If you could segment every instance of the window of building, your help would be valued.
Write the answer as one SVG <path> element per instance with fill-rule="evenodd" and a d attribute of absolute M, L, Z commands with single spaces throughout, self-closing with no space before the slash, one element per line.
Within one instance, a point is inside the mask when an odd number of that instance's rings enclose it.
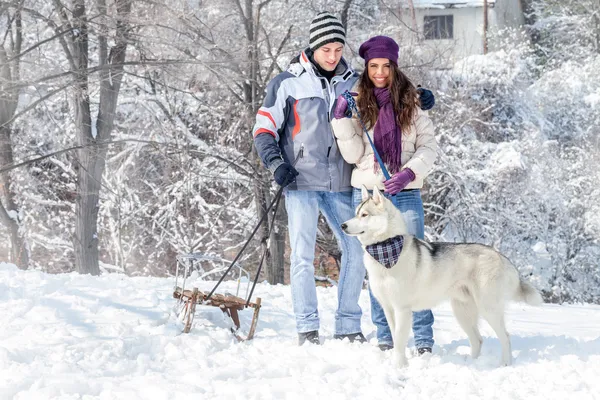
<path fill-rule="evenodd" d="M 440 39 L 453 39 L 453 15 L 443 15 L 439 16 L 424 16 L 424 35 L 425 39 L 431 40 Z"/>

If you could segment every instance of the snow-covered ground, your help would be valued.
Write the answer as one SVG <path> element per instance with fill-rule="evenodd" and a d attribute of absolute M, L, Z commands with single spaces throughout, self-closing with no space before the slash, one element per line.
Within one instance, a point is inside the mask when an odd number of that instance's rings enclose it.
<path fill-rule="evenodd" d="M 175 302 L 172 296 L 173 279 L 131 278 L 116 273 L 93 278 L 76 274 L 50 275 L 36 271 L 21 272 L 14 266 L 2 263 L 0 267 L 0 399 L 310 399 L 529 399 L 600 399 L 600 307 L 589 305 L 546 305 L 540 308 L 513 304 L 508 312 L 508 328 L 512 336 L 514 366 L 498 368 L 500 347 L 490 328 L 482 322 L 484 344 L 481 358 L 470 360 L 468 342 L 452 316 L 448 304 L 433 310 L 436 317 L 434 328 L 436 343 L 433 355 L 423 357 L 409 356 L 409 367 L 399 370 L 392 367 L 390 352 L 383 353 L 375 346 L 374 329 L 368 317 L 368 294 L 364 291 L 360 301 L 364 311 L 363 328 L 371 343 L 361 345 L 332 340 L 336 292 L 334 288 L 318 290 L 322 320 L 321 335 L 324 345 L 297 347 L 289 287 L 260 284 L 255 293 L 264 300 L 255 340 L 238 344 L 227 330 L 228 325 L 217 308 L 199 307 L 191 334 L 181 334 L 181 325 L 170 313 Z M 213 282 L 197 282 L 201 289 L 211 289 Z M 251 311 L 244 311 L 242 317 L 245 324 L 249 323 Z M 222 289 L 233 291 L 234 285 L 227 281 Z"/>

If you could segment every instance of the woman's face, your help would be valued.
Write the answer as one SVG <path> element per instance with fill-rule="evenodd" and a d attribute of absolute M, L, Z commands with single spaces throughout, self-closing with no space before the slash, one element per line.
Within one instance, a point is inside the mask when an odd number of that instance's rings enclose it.
<path fill-rule="evenodd" d="M 391 68 L 390 60 L 383 58 L 376 58 L 369 60 L 367 68 L 368 68 L 368 75 L 371 81 L 375 87 L 379 88 L 383 88 L 388 86 L 390 82 Z"/>

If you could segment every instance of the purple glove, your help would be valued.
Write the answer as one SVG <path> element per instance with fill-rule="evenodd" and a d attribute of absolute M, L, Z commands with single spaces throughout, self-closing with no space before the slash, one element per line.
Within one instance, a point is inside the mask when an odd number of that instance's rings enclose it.
<path fill-rule="evenodd" d="M 345 99 L 343 95 L 339 95 L 337 99 L 336 105 L 333 112 L 333 116 L 335 119 L 350 118 L 352 117 L 352 110 L 349 109 L 347 100 Z M 359 94 L 352 92 L 349 93 L 353 96 L 357 96 Z"/>
<path fill-rule="evenodd" d="M 395 174 L 388 180 L 384 181 L 385 193 L 392 195 L 394 195 L 401 191 L 411 182 L 415 179 L 415 174 L 410 168 L 406 168 Z"/>

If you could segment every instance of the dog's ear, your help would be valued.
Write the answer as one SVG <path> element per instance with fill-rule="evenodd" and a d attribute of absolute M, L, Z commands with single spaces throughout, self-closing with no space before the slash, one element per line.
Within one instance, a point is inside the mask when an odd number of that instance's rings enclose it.
<path fill-rule="evenodd" d="M 373 190 L 373 199 L 375 204 L 378 205 L 382 205 L 383 203 L 384 198 L 383 196 L 377 187 L 375 186 Z"/>
<path fill-rule="evenodd" d="M 364 185 L 362 185 L 361 191 L 362 197 L 362 201 L 367 201 L 370 196 L 370 194 L 366 186 Z"/>

